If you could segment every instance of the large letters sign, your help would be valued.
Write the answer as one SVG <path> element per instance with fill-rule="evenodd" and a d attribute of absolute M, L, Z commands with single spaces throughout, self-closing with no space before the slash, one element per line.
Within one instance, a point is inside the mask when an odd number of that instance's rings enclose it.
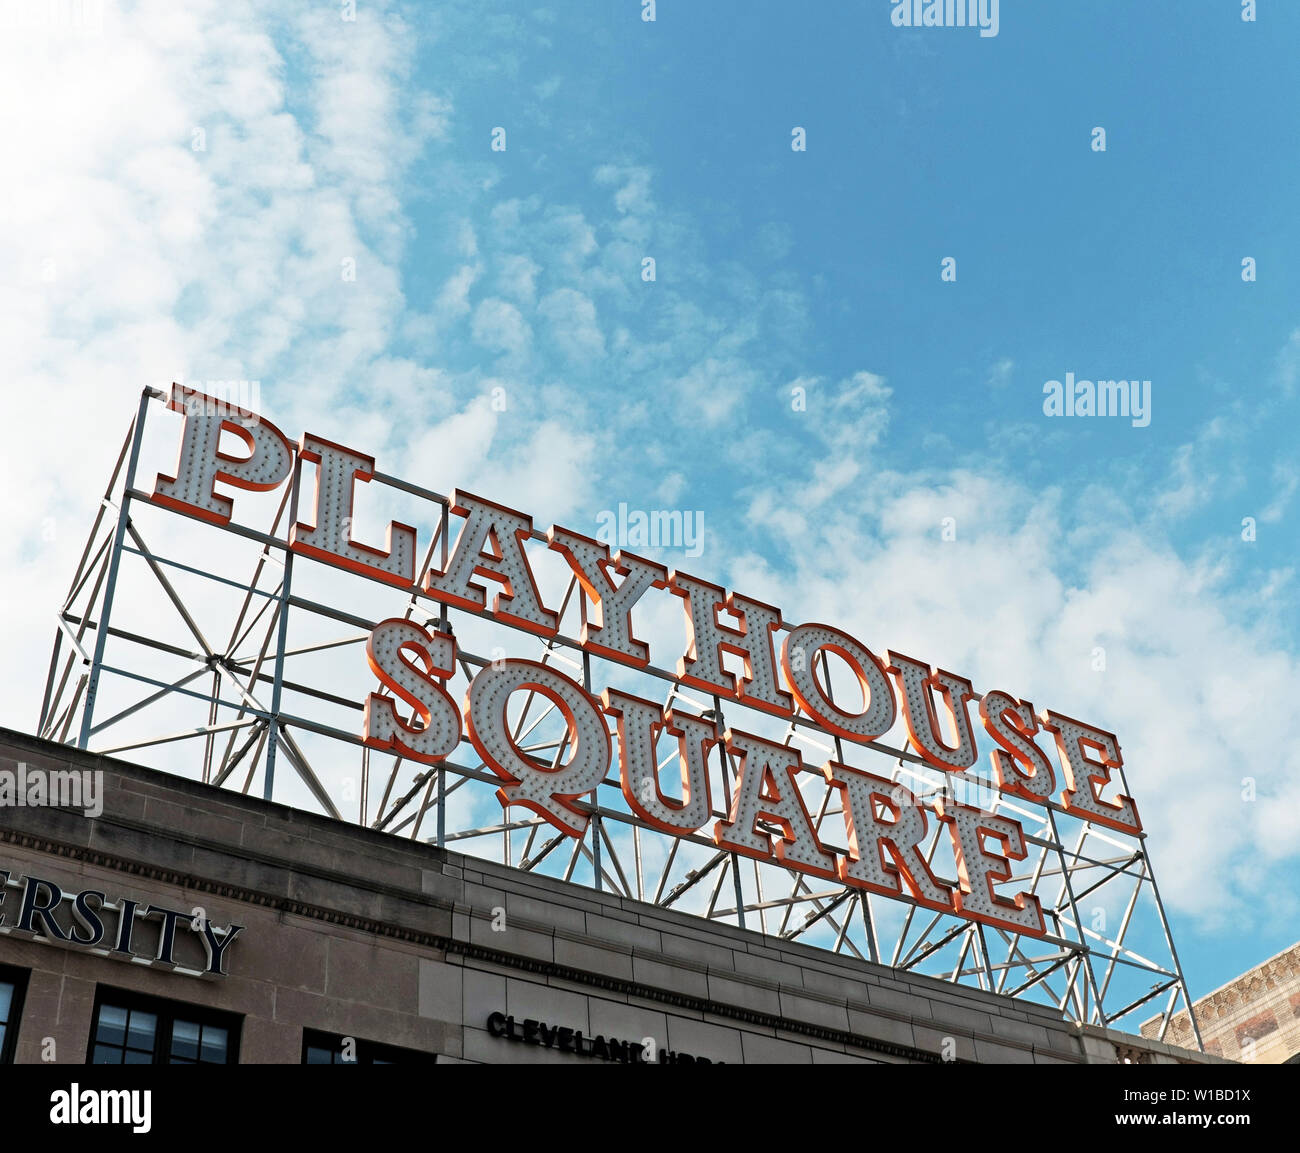
<path fill-rule="evenodd" d="M 187 976 L 223 977 L 228 974 L 228 950 L 245 926 L 232 923 L 224 928 L 212 922 L 200 906 L 184 911 L 122 897 L 111 899 L 104 891 L 90 888 L 74 893 L 65 891 L 54 881 L 31 874 L 19 875 L 5 868 L 0 873 L 0 935 L 89 951 L 118 960 L 140 963 Z M 152 925 L 153 938 L 146 949 L 140 925 Z M 203 960 L 196 964 L 195 947 L 187 942 L 195 941 L 201 946 Z M 16 897 L 6 907 L 6 897 Z"/>
<path fill-rule="evenodd" d="M 534 549 L 558 553 L 582 592 L 580 649 L 636 670 L 658 663 L 635 626 L 638 607 L 651 596 L 679 598 L 685 619 L 686 651 L 673 654 L 678 685 L 818 729 L 839 752 L 822 764 L 806 764 L 800 749 L 608 687 L 599 695 L 553 665 L 522 659 L 493 659 L 473 676 L 461 701 L 448 690 L 458 660 L 455 637 L 409 619 L 384 619 L 372 628 L 365 655 L 380 687 L 365 700 L 361 738 L 366 745 L 434 766 L 467 739 L 497 779 L 501 805 L 527 808 L 568 836 L 582 837 L 590 818 L 589 798 L 615 761 L 623 795 L 639 821 L 675 836 L 702 835 L 726 851 L 1023 934 L 1044 936 L 1044 919 L 1036 896 L 1003 890 L 1028 850 L 1018 821 L 943 797 L 923 801 L 903 786 L 849 764 L 854 747 L 869 747 L 901 718 L 914 756 L 944 774 L 965 774 L 979 759 L 977 736 L 990 742 L 991 784 L 1016 802 L 1055 803 L 1071 814 L 1133 835 L 1142 832 L 1136 807 L 1111 778 L 1123 762 L 1114 734 L 994 688 L 978 693 L 968 679 L 897 651 L 877 651 L 833 624 L 785 622 L 781 609 L 556 526 L 538 533 L 529 515 L 466 492 L 452 492 L 446 507 L 457 533 L 445 543 L 446 563 L 417 572 L 422 545 L 416 528 L 393 521 L 381 547 L 352 539 L 352 512 L 359 487 L 376 480 L 374 458 L 307 433 L 294 445 L 270 422 L 175 385 L 169 407 L 185 415 L 175 475 L 157 477 L 153 501 L 218 525 L 228 524 L 238 490 L 268 491 L 298 480 L 302 461 L 314 466 L 315 482 L 294 495 L 299 514 L 288 541 L 293 552 L 410 592 L 436 606 L 460 609 L 547 638 L 557 636 L 560 615 L 538 586 Z M 507 718 L 518 696 L 542 696 L 563 716 L 568 732 L 554 763 L 544 763 L 518 745 Z M 839 798 L 845 851 L 823 845 L 800 790 L 809 774 L 819 774 Z M 680 751 L 681 801 L 663 795 L 655 742 L 674 738 Z M 951 838 L 956 883 L 937 877 L 923 847 L 935 821 Z M 831 656 L 857 680 L 851 708 L 833 699 L 819 670 Z M 246 452 L 242 457 L 221 452 L 222 433 L 233 433 Z M 735 774 L 712 775 L 720 746 Z"/>

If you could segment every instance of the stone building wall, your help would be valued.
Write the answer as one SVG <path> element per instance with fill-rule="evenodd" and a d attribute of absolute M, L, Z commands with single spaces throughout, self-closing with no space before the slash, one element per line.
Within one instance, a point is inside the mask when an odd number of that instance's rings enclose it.
<path fill-rule="evenodd" d="M 1072 1025 L 1049 1007 L 914 975 L 459 854 L 0 730 L 0 762 L 41 768 L 103 771 L 104 810 L 98 817 L 52 808 L 0 807 L 0 869 L 12 875 L 0 913 L 0 963 L 31 971 L 15 1059 L 39 1061 L 51 1038 L 60 1063 L 85 1060 L 97 987 L 112 986 L 236 1013 L 242 1018 L 239 1060 L 298 1063 L 306 1028 L 428 1052 L 450 1061 L 576 1061 L 571 1035 L 647 1045 L 647 1051 L 727 1062 L 937 1062 L 943 1060 L 1069 1064 L 1119 1060 L 1122 1048 L 1152 1062 L 1204 1059 L 1157 1042 Z M 91 889 L 176 911 L 201 910 L 214 926 L 244 925 L 226 952 L 228 976 L 189 975 L 205 968 L 200 936 L 181 926 L 172 965 L 145 963 L 157 956 L 158 919 L 141 920 L 133 946 L 143 962 L 17 932 L 21 879 L 33 875 L 55 882 L 67 895 Z M 570 1031 L 570 1047 L 557 1042 L 557 1030 Z"/>

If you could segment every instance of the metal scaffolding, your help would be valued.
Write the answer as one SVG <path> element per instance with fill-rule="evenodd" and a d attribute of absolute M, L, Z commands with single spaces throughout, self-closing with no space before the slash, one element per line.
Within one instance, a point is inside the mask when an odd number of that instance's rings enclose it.
<path fill-rule="evenodd" d="M 815 765 L 832 756 L 903 784 L 922 800 L 950 796 L 1022 822 L 1028 855 L 1010 879 L 1040 899 L 1048 933 L 1034 938 L 931 910 L 902 897 L 888 899 L 719 849 L 706 835 L 668 836 L 635 816 L 611 773 L 584 807 L 592 817 L 583 838 L 565 836 L 539 817 L 503 815 L 494 793 L 500 782 L 464 739 L 455 756 L 433 767 L 367 748 L 361 741 L 361 711 L 372 684 L 363 652 L 371 627 L 396 614 L 459 635 L 477 614 L 438 603 L 417 588 L 433 562 L 448 563 L 448 497 L 377 472 L 374 479 L 430 505 L 432 533 L 413 587 L 397 590 L 345 574 L 366 593 L 363 603 L 390 607 L 372 619 L 313 597 L 306 571 L 325 568 L 288 550 L 302 460 L 266 528 L 234 521 L 218 528 L 157 504 L 138 485 L 141 447 L 150 411 L 164 394 L 147 388 L 122 447 L 67 594 L 60 605 L 39 724 L 40 736 L 320 812 L 397 836 L 410 838 L 900 969 L 1048 1003 L 1076 1022 L 1138 1031 L 1135 1013 L 1153 1001 L 1161 1006 L 1161 1040 L 1179 1007 L 1194 1013 L 1144 839 L 1089 821 L 1050 799 L 1036 805 L 999 792 L 986 775 L 937 771 L 911 752 L 879 741 L 847 750 L 802 714 L 784 723 L 784 739 Z M 689 691 L 665 668 L 632 670 L 586 653 L 578 642 L 582 592 L 571 576 L 560 610 L 560 634 L 545 641 L 518 631 L 519 648 L 597 691 L 606 683 L 639 683 L 639 694 L 720 723 L 772 724 L 747 707 Z M 559 765 L 566 751 L 567 727 L 555 704 L 530 693 L 511 718 L 518 748 Z M 817 773 L 806 773 L 801 792 L 815 830 L 829 851 L 845 852 L 839 793 Z M 447 688 L 459 690 L 498 652 L 470 652 L 458 644 L 458 672 Z M 720 819 L 738 766 L 717 746 L 724 791 L 710 802 Z M 943 823 L 934 821 L 927 843 L 927 858 L 945 875 Z M 677 743 L 664 738 L 659 773 L 677 780 Z M 817 670 L 829 689 L 830 667 Z"/>

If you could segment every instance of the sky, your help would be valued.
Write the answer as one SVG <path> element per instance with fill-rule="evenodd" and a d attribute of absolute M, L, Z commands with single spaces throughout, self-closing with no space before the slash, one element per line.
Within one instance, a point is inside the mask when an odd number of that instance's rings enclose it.
<path fill-rule="evenodd" d="M 0 465 L 4 558 L 2 724 L 33 730 L 56 610 L 143 385 L 256 380 L 259 409 L 293 437 L 304 430 L 366 449 L 385 470 L 445 493 L 458 485 L 594 536 L 602 510 L 669 509 L 702 515 L 707 537 L 698 559 L 664 550 L 663 561 L 783 607 L 788 620 L 835 621 L 880 651 L 892 647 L 1118 733 L 1193 996 L 1207 992 L 1300 938 L 1300 742 L 1296 423 L 1300 374 L 1300 231 L 1293 220 L 1300 6 L 1262 0 L 1251 23 L 1236 0 L 1002 3 L 998 30 L 894 27 L 889 0 L 808 5 L 660 0 L 650 21 L 640 0 L 564 3 L 85 3 L 4 5 L 0 137 L 0 339 L 6 352 L 9 443 Z M 1065 378 L 1147 381 L 1148 418 L 1046 415 L 1044 384 Z"/>

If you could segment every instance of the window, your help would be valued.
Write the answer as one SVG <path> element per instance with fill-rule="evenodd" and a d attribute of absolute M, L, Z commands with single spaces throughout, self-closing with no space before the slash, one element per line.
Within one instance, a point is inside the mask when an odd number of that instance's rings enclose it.
<path fill-rule="evenodd" d="M 101 988 L 97 998 L 91 1041 L 90 1064 L 228 1064 L 236 1061 L 239 1035 L 239 1018 L 233 1015 L 179 1002 L 142 996 L 119 990 Z"/>
<path fill-rule="evenodd" d="M 302 1064 L 411 1064 L 434 1063 L 437 1056 L 426 1052 L 396 1047 L 343 1036 L 308 1030 L 304 1030 Z"/>
<path fill-rule="evenodd" d="M 0 965 L 0 1064 L 8 1064 L 13 1062 L 19 1024 L 27 981 L 26 971 Z"/>

